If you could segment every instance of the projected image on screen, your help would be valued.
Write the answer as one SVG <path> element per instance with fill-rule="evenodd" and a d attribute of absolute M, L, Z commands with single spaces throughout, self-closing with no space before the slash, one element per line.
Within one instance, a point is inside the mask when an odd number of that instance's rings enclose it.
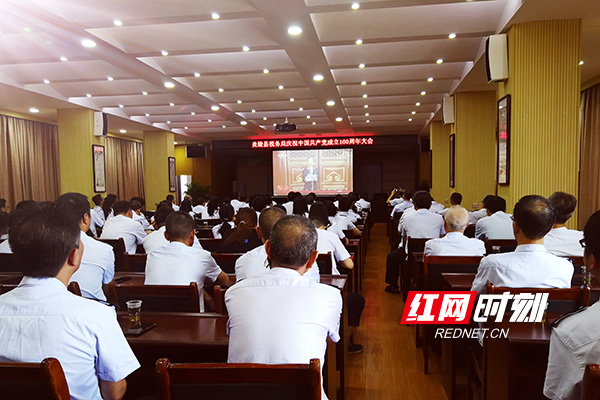
<path fill-rule="evenodd" d="M 287 195 L 291 190 L 303 193 L 329 194 L 346 193 L 353 190 L 353 154 L 352 149 L 323 149 L 319 150 L 295 150 L 273 151 L 273 195 Z"/>

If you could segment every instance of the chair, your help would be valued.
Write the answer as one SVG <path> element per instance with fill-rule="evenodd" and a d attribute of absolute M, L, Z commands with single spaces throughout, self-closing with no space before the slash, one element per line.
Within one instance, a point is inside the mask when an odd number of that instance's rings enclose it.
<path fill-rule="evenodd" d="M 330 252 L 326 253 L 322 253 L 318 255 L 316 262 L 318 266 L 320 275 L 331 275 L 332 273 L 333 267 L 332 254 L 333 253 Z"/>
<path fill-rule="evenodd" d="M 75 281 L 71 281 L 73 282 L 70 282 L 67 288 L 69 292 L 81 297 L 81 292 L 79 284 Z"/>
<path fill-rule="evenodd" d="M 321 399 L 321 388 L 320 363 L 318 359 L 312 359 L 309 364 L 285 364 L 281 365 L 267 364 L 237 364 L 233 363 L 211 364 L 190 363 L 186 364 L 171 364 L 167 358 L 157 360 L 155 368 L 161 400 L 173 400 L 194 398 L 199 400 L 216 398 L 225 399 L 297 400 L 314 400 Z"/>
<path fill-rule="evenodd" d="M 226 273 L 231 274 L 235 273 L 235 263 L 239 257 L 245 253 L 213 253 L 211 254 L 221 269 Z"/>
<path fill-rule="evenodd" d="M 25 399 L 48 400 L 70 400 L 70 396 L 67 382 L 60 362 L 55 358 L 46 358 L 40 363 L 18 363 L 6 362 L 0 363 L 0 391 L 3 399 Z"/>
<path fill-rule="evenodd" d="M 516 249 L 517 245 L 517 241 L 513 239 L 486 239 L 484 241 L 486 249 L 486 254 L 503 253 L 508 252 L 512 252 Z"/>
<path fill-rule="evenodd" d="M 113 248 L 115 259 L 115 271 L 124 271 L 124 255 L 126 252 L 126 250 L 123 238 L 117 239 L 97 239 L 100 241 L 109 245 Z"/>
<path fill-rule="evenodd" d="M 18 268 L 14 254 L 10 253 L 0 253 L 0 272 L 19 272 Z"/>
<path fill-rule="evenodd" d="M 555 313 L 557 312 L 562 313 L 573 311 L 583 306 L 588 306 L 590 303 L 590 287 L 588 286 L 565 288 L 519 288 L 497 287 L 490 283 L 487 283 L 487 294 L 501 294 L 507 292 L 513 294 L 526 293 L 530 293 L 534 294 L 539 293 L 548 293 L 548 311 Z M 570 308 L 556 307 L 559 302 L 567 302 L 570 304 Z M 553 305 L 554 310 L 549 309 Z"/>
<path fill-rule="evenodd" d="M 145 272 L 145 268 L 147 259 L 147 254 L 131 254 L 123 253 L 123 270 L 129 272 Z"/>
<path fill-rule="evenodd" d="M 224 298 L 227 288 L 223 288 L 219 285 L 215 285 L 213 288 L 213 296 L 215 304 L 215 312 L 220 314 L 227 315 L 227 311 Z"/>
<path fill-rule="evenodd" d="M 205 238 L 213 238 L 213 234 L 212 229 L 211 227 L 197 227 L 196 230 L 196 236 L 198 239 Z"/>
<path fill-rule="evenodd" d="M 405 246 L 407 250 L 407 261 L 402 263 L 401 266 L 400 282 L 402 291 L 403 301 L 406 302 L 408 291 L 413 289 L 415 282 L 412 282 L 411 275 L 411 271 L 416 270 L 416 266 L 413 265 L 415 261 L 412 253 L 424 252 L 425 243 L 432 238 L 416 238 L 408 237 Z"/>
<path fill-rule="evenodd" d="M 471 224 L 465 229 L 464 234 L 464 236 L 471 238 L 475 238 L 476 226 L 475 224 Z"/>
<path fill-rule="evenodd" d="M 580 400 L 600 400 L 600 365 L 596 364 L 588 364 L 586 366 L 581 387 Z"/>
<path fill-rule="evenodd" d="M 209 252 L 216 252 L 222 240 L 223 239 L 209 238 L 201 238 L 200 237 L 199 242 L 203 249 Z"/>
<path fill-rule="evenodd" d="M 114 281 L 109 283 L 110 298 L 116 299 L 117 303 L 121 310 L 127 310 L 126 302 L 130 300 L 142 300 L 142 310 L 147 311 L 191 312 L 196 313 L 200 313 L 200 301 L 198 284 L 192 281 L 189 286 L 154 285 L 116 284 Z"/>

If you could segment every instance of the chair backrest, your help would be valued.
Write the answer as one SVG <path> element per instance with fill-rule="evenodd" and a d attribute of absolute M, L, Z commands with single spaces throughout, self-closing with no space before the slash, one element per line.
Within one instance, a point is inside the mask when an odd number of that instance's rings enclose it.
<path fill-rule="evenodd" d="M 109 245 L 113 248 L 115 259 L 115 271 L 124 271 L 124 255 L 126 252 L 125 244 L 123 238 L 117 239 L 97 239 L 100 241 Z"/>
<path fill-rule="evenodd" d="M 327 252 L 329 253 L 319 253 L 316 262 L 319 269 L 319 273 L 322 275 L 331 275 L 333 270 L 332 252 Z"/>
<path fill-rule="evenodd" d="M 600 400 L 600 365 L 596 364 L 588 364 L 585 369 L 582 383 L 580 396 L 580 400 Z"/>
<path fill-rule="evenodd" d="M 40 363 L 16 363 L 6 362 L 0 363 L 0 391 L 3 399 L 25 399 L 48 400 L 69 400 L 70 396 L 68 387 L 64 372 L 60 363 L 56 358 L 46 358 Z"/>
<path fill-rule="evenodd" d="M 213 238 L 213 234 L 212 229 L 211 227 L 197 227 L 196 230 L 196 237 L 200 239 L 201 238 Z"/>
<path fill-rule="evenodd" d="M 471 238 L 475 238 L 476 226 L 475 224 L 471 224 L 465 229 L 464 234 L 464 236 Z"/>
<path fill-rule="evenodd" d="M 441 290 L 442 277 L 441 273 L 476 273 L 480 262 L 482 258 L 481 256 L 436 256 L 424 255 L 423 280 L 423 285 L 425 290 Z"/>
<path fill-rule="evenodd" d="M 503 253 L 508 252 L 512 252 L 516 249 L 517 245 L 517 241 L 513 239 L 486 239 L 484 241 L 486 249 L 486 254 Z"/>
<path fill-rule="evenodd" d="M 220 314 L 227 315 L 227 311 L 225 303 L 225 299 L 224 299 L 227 288 L 223 288 L 219 285 L 214 285 L 213 290 L 213 298 L 215 302 L 215 312 Z"/>
<path fill-rule="evenodd" d="M 70 292 L 78 296 L 81 296 L 81 291 L 78 282 L 74 281 L 73 281 L 71 282 L 70 282 L 67 288 Z"/>
<path fill-rule="evenodd" d="M 8 292 L 12 290 L 18 286 L 18 284 L 14 283 L 0 283 L 0 295 Z"/>
<path fill-rule="evenodd" d="M 267 364 L 238 364 L 232 363 L 210 364 L 171 364 L 168 359 L 159 359 L 156 363 L 156 370 L 161 400 L 173 400 L 194 398 L 198 400 L 220 398 L 224 399 L 299 400 L 314 400 L 321 399 L 321 388 L 320 363 L 318 359 L 312 359 L 309 364 L 285 364 L 281 365 Z"/>
<path fill-rule="evenodd" d="M 409 255 L 414 252 L 422 252 L 424 251 L 425 243 L 432 238 L 416 238 L 408 237 L 407 244 L 407 254 Z"/>
<path fill-rule="evenodd" d="M 177 312 L 192 312 L 196 313 L 200 312 L 199 288 L 197 282 L 191 282 L 189 286 L 154 285 L 130 284 L 118 284 L 113 281 L 109 285 L 109 290 L 113 293 L 111 297 L 115 298 L 121 310 L 127 310 L 126 302 L 130 300 L 142 300 L 142 311 Z"/>
<path fill-rule="evenodd" d="M 147 254 L 130 254 L 124 253 L 123 258 L 123 270 L 127 272 L 145 272 L 146 263 L 147 259 Z"/>
<path fill-rule="evenodd" d="M 583 306 L 588 306 L 590 303 L 590 287 L 588 286 L 565 288 L 519 288 L 497 287 L 490 283 L 487 283 L 487 294 L 501 294 L 507 292 L 512 294 L 527 293 L 548 293 L 548 312 L 561 313 L 570 312 L 578 309 Z"/>
<path fill-rule="evenodd" d="M 245 253 L 213 253 L 211 254 L 221 269 L 226 273 L 231 274 L 235 273 L 235 263 L 239 257 L 240 257 Z"/>
<path fill-rule="evenodd" d="M 0 253 L 0 272 L 19 272 L 18 268 L 14 254 L 10 253 Z"/>
<path fill-rule="evenodd" d="M 200 237 L 199 242 L 203 249 L 209 252 L 216 252 L 222 240 L 223 239 L 209 238 L 201 238 Z"/>

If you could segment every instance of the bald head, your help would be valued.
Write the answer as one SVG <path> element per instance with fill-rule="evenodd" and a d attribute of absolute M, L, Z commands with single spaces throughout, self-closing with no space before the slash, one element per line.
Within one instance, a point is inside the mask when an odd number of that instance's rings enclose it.
<path fill-rule="evenodd" d="M 271 263 L 273 267 L 284 267 L 294 269 L 298 269 L 305 266 L 317 248 L 318 235 L 314 224 L 307 218 L 296 215 L 286 216 L 275 223 L 271 232 L 268 245 Z"/>
<path fill-rule="evenodd" d="M 258 223 L 259 223 L 259 228 L 262 239 L 264 241 L 268 240 L 270 237 L 272 229 L 276 222 L 282 218 L 287 214 L 282 210 L 275 207 L 265 209 L 261 212 Z"/>
<path fill-rule="evenodd" d="M 469 215 L 466 209 L 460 205 L 456 205 L 449 208 L 445 215 L 444 219 L 446 224 L 446 232 L 459 232 L 464 233 L 464 231 L 468 225 L 469 219 Z"/>

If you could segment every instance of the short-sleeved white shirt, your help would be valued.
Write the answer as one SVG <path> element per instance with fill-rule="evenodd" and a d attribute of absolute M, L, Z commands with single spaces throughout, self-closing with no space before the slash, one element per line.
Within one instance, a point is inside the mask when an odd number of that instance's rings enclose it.
<path fill-rule="evenodd" d="M 572 263 L 565 259 L 550 254 L 543 245 L 537 244 L 519 245 L 514 252 L 488 255 L 481 260 L 471 290 L 486 294 L 488 281 L 498 287 L 552 288 L 570 288 L 574 269 Z"/>
<path fill-rule="evenodd" d="M 489 239 L 514 239 L 513 222 L 510 214 L 507 214 L 501 211 L 498 211 L 490 216 L 484 217 L 477 221 L 476 228 L 475 238 L 482 239 L 486 238 Z"/>
<path fill-rule="evenodd" d="M 294 270 L 285 268 L 273 268 L 267 273 L 235 284 L 225 293 L 225 300 L 229 316 L 227 327 L 230 336 L 229 345 L 228 362 L 237 363 L 261 363 L 268 364 L 291 363 L 309 363 L 310 359 L 319 358 L 323 366 L 327 336 L 336 342 L 340 339 L 339 329 L 342 301 L 340 290 L 329 286 L 311 281 Z M 323 392 L 323 400 L 327 398 Z"/>
<path fill-rule="evenodd" d="M 236 199 L 232 199 L 230 202 L 230 204 L 234 209 L 234 213 L 235 211 L 236 215 L 240 208 L 249 207 L 249 204 L 245 202 L 240 201 Z"/>
<path fill-rule="evenodd" d="M 133 211 L 132 218 L 133 220 L 141 224 L 144 231 L 150 230 L 154 230 L 154 229 L 150 224 L 144 215 L 143 213 L 139 215 L 134 212 Z"/>
<path fill-rule="evenodd" d="M 104 213 L 102 208 L 98 206 L 97 206 L 90 210 L 91 223 L 90 228 L 95 237 L 97 234 L 96 227 L 98 227 L 102 228 L 104 225 Z"/>
<path fill-rule="evenodd" d="M 401 221 L 399 231 L 403 237 L 422 238 L 438 238 L 445 234 L 443 223 L 443 218 L 438 214 L 431 212 L 427 209 L 419 209 L 412 213 Z"/>
<path fill-rule="evenodd" d="M 395 213 L 403 212 L 405 211 L 409 208 L 413 207 L 413 202 L 409 200 L 406 200 L 402 199 L 402 201 L 397 203 L 394 207 L 390 215 L 393 217 Z"/>
<path fill-rule="evenodd" d="M 446 207 L 442 204 L 432 201 L 432 203 L 429 210 L 434 213 L 441 213 L 445 208 Z"/>
<path fill-rule="evenodd" d="M 142 244 L 146 253 L 149 254 L 155 250 L 169 243 L 169 242 L 165 237 L 166 227 L 162 225 L 162 227 L 146 236 Z M 196 248 L 202 249 L 202 248 L 197 237 L 194 237 L 193 247 Z"/>
<path fill-rule="evenodd" d="M 356 228 L 356 227 L 352 221 L 352 217 L 348 215 L 348 211 L 339 211 L 333 218 L 333 222 L 337 224 L 342 230 L 352 230 Z"/>
<path fill-rule="evenodd" d="M 215 225 L 212 229 L 212 233 L 214 238 L 219 239 L 223 238 L 219 231 L 224 223 L 219 223 L 221 224 Z M 234 229 L 235 227 L 235 223 L 231 221 L 228 221 L 228 222 L 231 227 L 231 229 Z"/>
<path fill-rule="evenodd" d="M 486 251 L 484 242 L 478 239 L 467 238 L 462 232 L 449 232 L 442 238 L 437 238 L 429 240 L 425 244 L 424 253 L 429 255 L 450 256 L 481 256 L 485 255 Z"/>
<path fill-rule="evenodd" d="M 346 237 L 344 233 L 342 228 L 335 222 L 331 223 L 330 222 L 330 226 L 327 229 L 327 231 L 331 232 L 338 236 L 341 240 L 345 239 Z"/>
<path fill-rule="evenodd" d="M 551 229 L 544 239 L 544 245 L 548 251 L 552 254 L 563 257 L 574 256 L 583 257 L 584 251 L 579 242 L 583 237 L 583 232 L 576 230 L 571 230 L 564 227 Z"/>
<path fill-rule="evenodd" d="M 113 248 L 109 245 L 88 236 L 81 231 L 80 238 L 84 246 L 84 250 L 80 267 L 71 277 L 70 282 L 74 281 L 78 283 L 83 297 L 106 301 L 106 297 L 102 289 L 102 285 L 111 282 L 114 276 L 115 261 Z"/>
<path fill-rule="evenodd" d="M 244 254 L 237 259 L 235 265 L 235 269 L 236 283 L 242 280 L 267 273 L 270 269 L 268 262 L 266 250 L 264 244 Z"/>
<path fill-rule="evenodd" d="M 120 214 L 108 219 L 105 223 L 101 236 L 102 239 L 116 239 L 123 238 L 125 244 L 126 252 L 130 254 L 135 254 L 137 245 L 138 243 L 142 243 L 147 236 L 141 224 L 135 221 L 131 218 L 126 217 L 125 215 Z"/>
<path fill-rule="evenodd" d="M 68 292 L 63 283 L 54 278 L 38 278 L 24 277 L 18 287 L 0 297 L 0 362 L 41 362 L 44 358 L 53 357 L 59 359 L 65 374 L 72 400 L 102 400 L 100 393 L 98 379 L 115 383 L 123 379 L 140 366 L 125 338 L 119 325 L 113 308 Z"/>
<path fill-rule="evenodd" d="M 8 254 L 12 253 L 12 251 L 10 247 L 8 237 L 4 241 L 0 243 L 0 253 Z"/>
<path fill-rule="evenodd" d="M 357 200 L 355 204 L 356 204 L 359 211 L 362 210 L 366 210 L 371 208 L 371 203 L 366 200 L 361 198 L 362 199 Z"/>
<path fill-rule="evenodd" d="M 487 211 L 484 207 L 482 209 L 469 212 L 469 224 L 476 224 L 477 221 L 487 216 Z"/>
<path fill-rule="evenodd" d="M 204 212 L 205 214 L 206 212 L 206 208 L 204 205 L 200 204 L 193 207 L 192 206 L 192 211 L 196 214 L 200 215 L 200 218 Z"/>
<path fill-rule="evenodd" d="M 289 201 L 287 202 L 282 204 L 282 206 L 286 209 L 286 213 L 289 215 L 292 215 L 293 213 L 293 201 Z"/>
<path fill-rule="evenodd" d="M 336 275 L 340 274 L 338 270 L 336 261 L 342 261 L 350 258 L 350 254 L 339 239 L 338 236 L 331 232 L 321 229 L 317 229 L 318 236 L 317 251 L 321 254 L 331 253 L 332 257 L 332 274 Z M 316 265 L 312 268 L 319 268 Z"/>

